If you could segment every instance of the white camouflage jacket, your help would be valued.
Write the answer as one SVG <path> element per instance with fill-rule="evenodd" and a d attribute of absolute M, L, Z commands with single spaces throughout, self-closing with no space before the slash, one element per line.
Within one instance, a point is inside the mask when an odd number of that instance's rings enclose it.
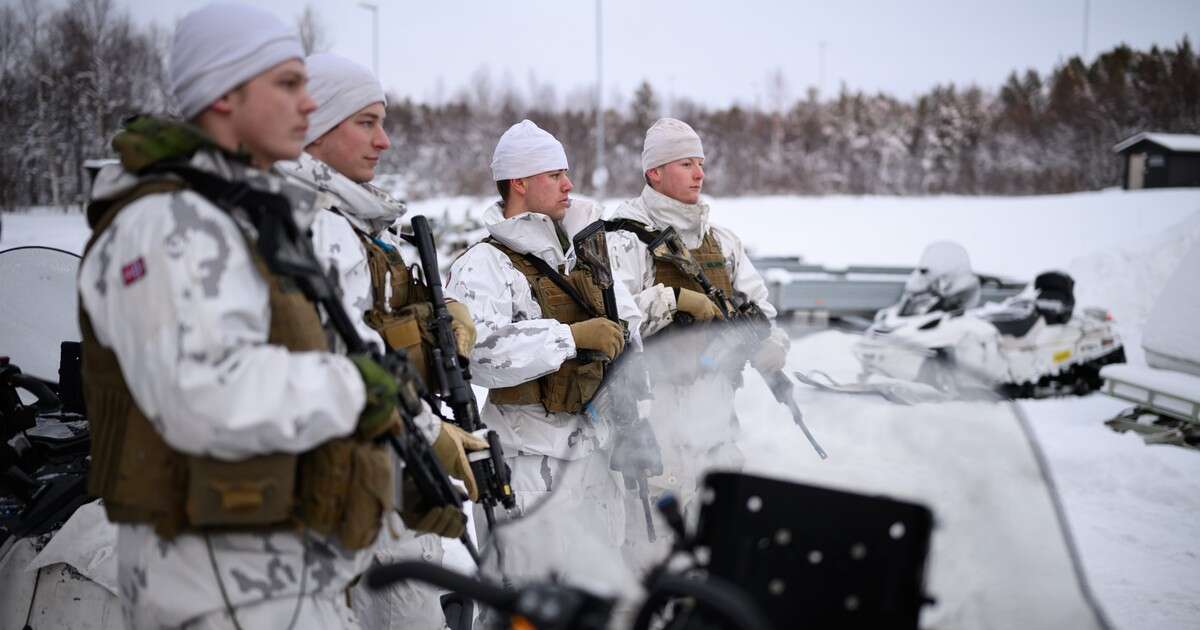
<path fill-rule="evenodd" d="M 324 441 L 352 433 L 365 400 L 363 381 L 353 364 L 343 356 L 319 352 L 294 353 L 266 343 L 269 328 L 268 285 L 252 262 L 246 241 L 234 218 L 191 190 L 146 196 L 124 208 L 82 261 L 78 280 L 81 299 L 100 343 L 114 350 L 135 401 L 174 450 L 232 460 L 271 452 L 305 452 Z M 119 585 L 136 627 L 175 626 L 225 606 L 214 572 L 215 563 L 230 602 L 236 606 L 300 593 L 340 593 L 371 559 L 370 548 L 354 554 L 322 536 L 289 532 L 182 535 L 170 541 L 161 540 L 147 525 L 120 525 L 117 545 Z M 282 179 L 227 161 L 216 153 L 200 152 L 191 160 L 194 167 L 280 191 Z M 126 190 L 135 180 L 112 166 L 97 177 L 94 198 L 113 198 Z M 298 223 L 305 228 L 312 221 L 311 196 L 297 195 L 292 202 Z"/>
<path fill-rule="evenodd" d="M 499 249 L 482 242 L 470 248 L 452 264 L 446 283 L 447 296 L 468 305 L 476 325 L 478 338 L 472 358 L 473 383 L 490 389 L 514 386 L 557 371 L 563 362 L 577 355 L 569 325 L 544 317 L 526 278 Z M 499 433 L 506 455 L 533 454 L 569 460 L 580 459 L 607 445 L 611 430 L 607 423 L 594 424 L 583 415 L 548 413 L 542 405 L 496 405 L 488 400 L 481 411 L 482 420 Z M 501 207 L 496 203 L 485 212 L 484 221 L 491 236 L 516 252 L 533 254 L 553 266 L 569 272 L 575 262 L 573 249 L 563 250 L 555 223 L 545 215 L 527 212 L 505 220 Z M 562 226 L 569 236 L 600 216 L 601 208 L 587 200 L 575 199 Z M 631 346 L 640 349 L 640 313 L 623 285 L 615 284 L 619 314 L 633 332 Z"/>
<path fill-rule="evenodd" d="M 607 219 L 634 219 L 654 229 L 673 227 L 690 250 L 699 247 L 708 231 L 713 231 L 724 255 L 735 293 L 741 294 L 759 306 L 767 317 L 774 319 L 777 311 L 768 300 L 768 289 L 747 255 L 741 241 L 731 230 L 709 223 L 709 205 L 702 200 L 696 204 L 685 204 L 660 193 L 646 185 L 639 196 L 624 202 L 607 215 Z M 646 245 L 630 232 L 620 231 L 608 234 L 608 242 L 614 275 L 625 286 L 636 302 L 643 316 L 641 331 L 643 337 L 650 337 L 672 323 L 677 309 L 673 289 L 655 282 L 654 261 Z M 786 349 L 791 346 L 785 331 L 773 327 L 769 341 Z"/>
<path fill-rule="evenodd" d="M 406 205 L 383 190 L 369 184 L 358 184 L 307 153 L 303 153 L 298 160 L 278 163 L 281 171 L 319 190 L 315 206 L 319 209 L 312 224 L 312 241 L 316 255 L 323 268 L 338 279 L 341 300 L 363 340 L 382 349 L 384 344 L 380 335 L 365 322 L 364 314 L 372 308 L 374 295 L 366 252 L 355 230 L 371 234 L 381 245 L 396 249 L 410 268 L 414 265 L 415 253 L 391 228 L 399 229 L 399 222 L 407 211 Z M 433 441 L 440 430 L 440 422 L 422 402 L 423 412 L 416 420 L 428 440 Z M 390 292 L 391 283 L 385 283 Z"/>

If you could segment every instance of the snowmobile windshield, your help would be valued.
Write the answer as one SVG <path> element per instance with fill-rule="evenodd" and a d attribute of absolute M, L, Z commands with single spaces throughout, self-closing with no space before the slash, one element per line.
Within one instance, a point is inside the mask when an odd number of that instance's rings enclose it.
<path fill-rule="evenodd" d="M 838 331 L 826 331 L 793 340 L 788 371 L 810 380 L 797 386 L 796 397 L 808 425 L 830 455 L 826 461 L 818 458 L 753 371 L 745 371 L 746 386 L 736 395 L 748 472 L 871 496 L 883 496 L 927 506 L 935 519 L 924 591 L 937 602 L 922 608 L 921 628 L 1107 628 L 1104 615 L 1092 600 L 1054 483 L 1054 461 L 1045 457 L 1038 441 L 1038 427 L 1031 424 L 1020 405 L 990 394 L 990 380 L 984 375 L 920 348 L 900 345 L 894 351 L 933 363 L 953 376 L 936 384 L 954 383 L 964 387 L 953 389 L 874 376 L 869 381 L 858 381 L 862 368 L 851 351 L 862 337 Z M 795 540 L 795 562 L 830 562 L 829 571 L 852 569 L 855 556 L 867 562 L 874 550 L 867 545 L 850 549 L 824 547 L 821 540 Z M 854 516 L 814 505 L 797 507 L 797 518 L 830 519 L 832 527 L 855 521 Z M 773 543 L 771 553 L 793 553 Z"/>
<path fill-rule="evenodd" d="M 81 337 L 78 325 L 76 278 L 81 258 L 66 251 L 44 247 L 20 247 L 0 252 L 0 356 L 6 356 L 24 372 L 48 381 L 57 382 L 61 342 L 66 341 L 79 341 Z"/>
<path fill-rule="evenodd" d="M 912 316 L 923 315 L 935 309 L 938 305 L 940 301 L 940 297 L 931 291 L 909 294 L 905 296 L 900 311 L 900 316 Z"/>
<path fill-rule="evenodd" d="M 727 421 L 729 416 L 708 418 L 716 402 L 671 401 L 684 412 L 673 418 L 668 411 L 651 418 L 664 458 L 664 476 L 650 479 L 654 499 L 675 481 L 676 465 L 697 465 L 707 472 L 719 471 L 739 459 L 748 474 L 876 498 L 883 497 L 928 508 L 934 521 L 927 555 L 915 567 L 891 562 L 896 546 L 906 545 L 921 529 L 894 523 L 849 545 L 838 537 L 865 521 L 864 512 L 846 504 L 789 504 L 779 512 L 761 502 L 743 501 L 716 534 L 702 526 L 712 488 L 676 489 L 692 532 L 708 531 L 695 558 L 711 557 L 713 574 L 737 584 L 766 610 L 775 627 L 863 627 L 848 616 L 884 605 L 872 585 L 899 579 L 905 570 L 925 576 L 923 592 L 936 603 L 922 605 L 916 595 L 920 628 L 1108 628 L 1104 615 L 1092 600 L 1054 484 L 1054 469 L 1039 449 L 1038 432 L 1018 406 L 990 395 L 990 385 L 949 392 L 924 383 L 858 383 L 860 366 L 852 350 L 861 337 L 836 330 L 793 339 L 786 374 L 796 378 L 792 394 L 809 429 L 829 456 L 822 460 L 759 373 L 749 367 L 741 373 L 744 384 L 733 396 L 738 426 L 729 442 L 714 449 L 696 427 Z M 607 525 L 583 516 L 596 510 L 578 490 L 574 496 L 558 492 L 541 497 L 524 516 L 497 529 L 505 577 L 519 585 L 552 578 L 639 606 L 640 581 L 647 568 L 665 557 L 673 534 L 663 517 L 653 515 L 659 542 L 650 545 L 635 493 L 626 494 L 624 545 L 618 548 Z M 982 376 L 940 359 L 941 369 L 958 373 L 947 382 L 969 384 Z M 848 576 L 861 576 L 863 590 L 836 591 Z M 487 574 L 499 578 L 494 551 L 485 547 Z M 932 354 L 910 347 L 899 348 L 922 361 Z M 700 447 L 709 453 L 680 462 L 678 454 L 697 453 Z M 718 573 L 717 566 L 734 567 L 729 574 Z M 771 512 L 771 523 L 755 517 Z"/>

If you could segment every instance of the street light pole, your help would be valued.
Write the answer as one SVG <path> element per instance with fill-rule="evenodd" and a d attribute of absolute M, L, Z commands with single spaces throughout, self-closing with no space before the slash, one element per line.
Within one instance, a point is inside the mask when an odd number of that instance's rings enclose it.
<path fill-rule="evenodd" d="M 608 172 L 605 166 L 605 135 L 603 91 L 602 0 L 596 0 L 596 101 L 596 136 L 595 140 L 596 148 L 596 163 L 593 175 L 593 183 L 597 200 L 602 202 L 608 177 Z"/>
<path fill-rule="evenodd" d="M 1088 42 L 1090 15 L 1090 0 L 1084 0 L 1082 51 L 1083 61 L 1086 63 L 1088 55 Z"/>
<path fill-rule="evenodd" d="M 379 78 L 378 19 L 378 5 L 370 2 L 358 2 L 360 7 L 370 11 L 372 15 L 372 69 L 376 77 Z"/>

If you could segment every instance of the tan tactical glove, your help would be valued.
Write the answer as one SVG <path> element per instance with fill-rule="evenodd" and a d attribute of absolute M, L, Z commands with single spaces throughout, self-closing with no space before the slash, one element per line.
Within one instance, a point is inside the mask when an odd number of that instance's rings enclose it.
<path fill-rule="evenodd" d="M 448 300 L 446 306 L 453 320 L 452 325 L 452 330 L 455 338 L 458 355 L 467 358 L 471 356 L 477 336 L 475 324 L 467 306 L 459 302 Z"/>
<path fill-rule="evenodd" d="M 788 349 L 773 333 L 772 336 L 766 339 L 751 361 L 751 365 L 760 372 L 764 374 L 769 374 L 783 369 L 786 363 Z"/>
<path fill-rule="evenodd" d="M 687 288 L 680 288 L 676 297 L 677 311 L 687 313 L 697 322 L 706 322 L 716 318 L 723 319 L 719 309 L 707 295 Z"/>
<path fill-rule="evenodd" d="M 473 435 L 452 424 L 442 422 L 441 431 L 432 446 L 438 460 L 449 475 L 463 481 L 466 485 L 469 497 L 473 502 L 478 500 L 478 487 L 467 457 L 467 452 L 483 450 L 488 449 L 488 443 L 484 440 Z"/>
<path fill-rule="evenodd" d="M 623 350 L 625 342 L 623 329 L 617 324 L 606 318 L 594 318 L 569 325 L 577 348 L 601 351 L 611 360 L 616 358 Z"/>

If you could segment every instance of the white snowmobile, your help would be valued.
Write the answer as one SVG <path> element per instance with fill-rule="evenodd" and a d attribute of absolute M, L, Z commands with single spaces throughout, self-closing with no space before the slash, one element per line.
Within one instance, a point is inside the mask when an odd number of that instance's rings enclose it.
<path fill-rule="evenodd" d="M 880 311 L 854 350 L 863 368 L 862 381 L 875 374 L 902 380 L 924 382 L 944 392 L 962 392 L 977 389 L 993 390 L 1009 398 L 1041 397 L 1064 394 L 1085 394 L 1101 387 L 1100 367 L 1125 361 L 1123 346 L 1108 313 L 1100 308 L 1075 309 L 1074 280 L 1058 270 L 1042 273 L 1019 294 L 1003 302 L 976 307 L 979 297 L 978 278 L 971 271 L 965 250 L 953 243 L 936 243 L 928 247 L 919 266 L 914 272 L 899 303 Z"/>

